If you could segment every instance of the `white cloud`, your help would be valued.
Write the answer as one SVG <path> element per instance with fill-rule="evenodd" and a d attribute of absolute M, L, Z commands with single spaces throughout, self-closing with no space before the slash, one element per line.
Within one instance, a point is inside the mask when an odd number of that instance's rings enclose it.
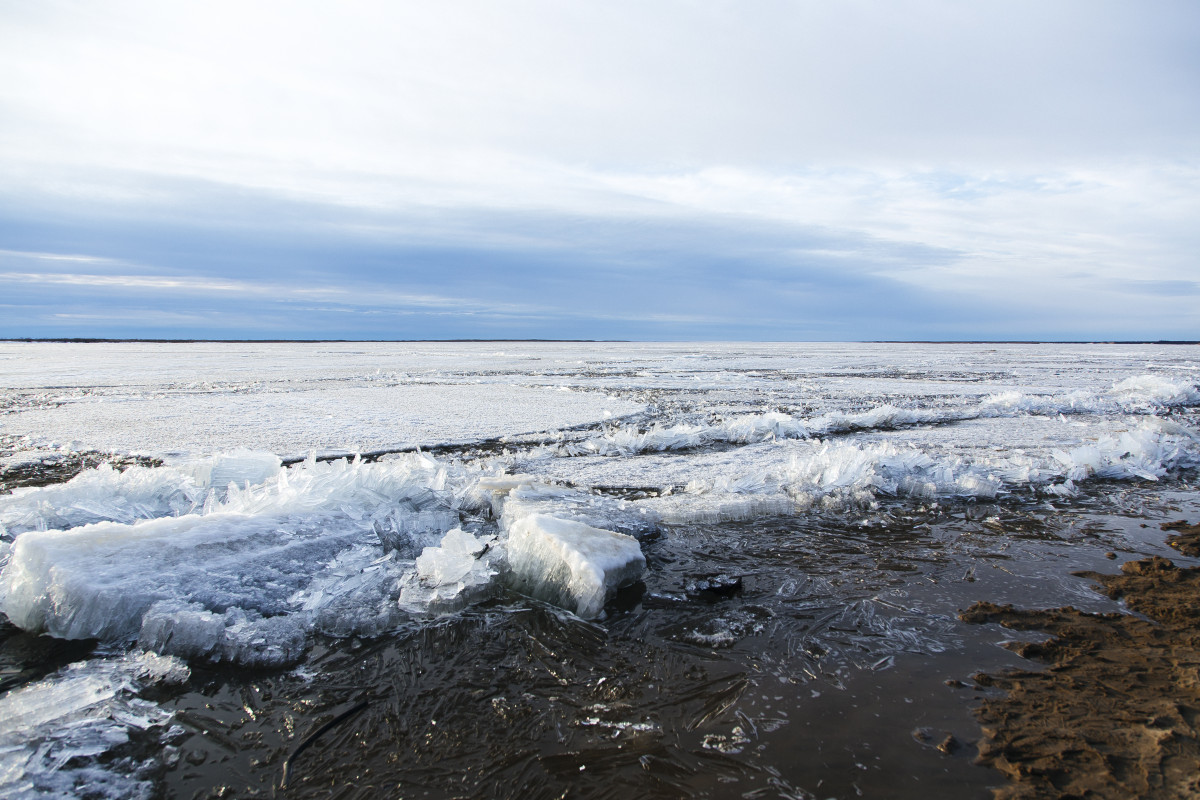
<path fill-rule="evenodd" d="M 1126 279 L 1193 280 L 1200 198 L 1199 8 L 1188 2 L 852 2 L 653 2 L 560 3 L 547 0 L 342 3 L 218 0 L 194 6 L 144 0 L 48 1 L 0 7 L 0 163 L 9 196 L 65 196 L 140 211 L 206 201 L 185 195 L 198 180 L 371 214 L 337 218 L 350 236 L 399 229 L 412 240 L 535 250 L 546 242 L 520 233 L 454 227 L 471 213 L 501 211 L 596 218 L 741 222 L 824 232 L 879 252 L 804 249 L 795 258 L 863 261 L 877 255 L 876 273 L 920 288 L 1021 303 L 1046 301 L 1047 287 L 1099 303 Z M 168 292 L 246 293 L 347 304 L 545 314 L 547 303 L 508 305 L 457 297 L 452 291 L 408 292 L 348 276 L 344 286 L 305 286 L 206 276 L 143 275 L 113 259 L 63 274 L 53 262 L 96 257 L 27 253 L 6 279 Z M 879 255 L 898 244 L 960 254 L 923 264 Z"/>
<path fill-rule="evenodd" d="M 722 163 L 771 169 L 802 163 L 985 162 L 1002 165 L 1061 158 L 1198 154 L 1188 127 L 1197 119 L 1194 9 L 1178 2 L 1141 6 L 1104 2 L 907 3 L 687 2 L 568 4 L 551 2 L 325 3 L 212 1 L 201 8 L 142 0 L 6 5 L 0 43 L 0 96 L 8 122 L 2 141 L 8 154 L 223 176 L 261 183 L 306 173 L 309 180 L 371 175 L 470 183 L 477 172 L 520 172 L 530 158 L 561 165 L 693 168 Z"/>

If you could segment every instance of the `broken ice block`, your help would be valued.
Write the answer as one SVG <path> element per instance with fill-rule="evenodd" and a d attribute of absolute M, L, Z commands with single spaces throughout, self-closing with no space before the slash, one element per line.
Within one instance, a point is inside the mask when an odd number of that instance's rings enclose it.
<path fill-rule="evenodd" d="M 74 663 L 34 683 L 7 692 L 0 697 L 0 796 L 33 800 L 82 797 L 109 798 L 147 798 L 155 796 L 153 763 L 128 754 L 151 751 L 144 749 L 156 739 L 163 745 L 172 712 L 139 696 L 144 689 L 157 685 L 180 685 L 189 678 L 189 669 L 176 658 L 141 652 Z M 141 740 L 135 752 L 125 747 L 134 733 Z"/>
<path fill-rule="evenodd" d="M 660 531 L 659 518 L 644 502 L 632 502 L 596 494 L 584 489 L 537 483 L 530 483 L 513 489 L 503 503 L 500 524 L 502 529 L 507 530 L 518 520 L 531 514 L 541 514 L 560 519 L 568 519 L 584 523 L 603 530 L 628 534 L 639 539 L 654 535 Z"/>
<path fill-rule="evenodd" d="M 407 612 L 420 615 L 450 613 L 492 596 L 502 556 L 493 546 L 492 537 L 481 539 L 468 532 L 456 528 L 446 532 L 439 547 L 426 547 L 416 561 L 416 570 L 401 581 L 399 607 Z"/>
<path fill-rule="evenodd" d="M 509 530 L 508 549 L 511 585 L 516 590 L 569 610 L 586 619 L 599 617 L 605 603 L 619 587 L 631 584 L 640 578 L 646 561 L 634 537 L 596 528 L 580 522 L 533 514 L 517 520 Z"/>
<path fill-rule="evenodd" d="M 18 627 L 63 638 L 96 638 L 116 642 L 138 635 L 145 612 L 157 601 L 172 599 L 197 603 L 218 612 L 235 605 L 271 617 L 290 611 L 289 596 L 308 585 L 321 566 L 371 533 L 350 525 L 329 520 L 323 528 L 309 523 L 288 530 L 279 517 L 223 513 L 160 519 L 129 525 L 103 522 L 67 531 L 31 531 L 18 537 L 0 577 L 0 610 Z"/>
<path fill-rule="evenodd" d="M 460 508 L 473 512 L 484 512 L 493 519 L 501 515 L 506 499 L 513 490 L 525 485 L 541 483 L 536 476 L 521 474 L 511 475 L 500 474 L 481 478 L 463 492 L 458 499 Z"/>
<path fill-rule="evenodd" d="M 292 615 L 266 617 L 238 608 L 230 608 L 222 615 L 208 611 L 198 604 L 170 600 L 157 602 L 144 614 L 138 645 L 143 648 L 188 659 L 204 659 L 212 661 L 227 661 L 253 667 L 272 667 L 295 662 L 306 650 L 306 629 L 303 621 Z"/>
<path fill-rule="evenodd" d="M 273 453 L 265 452 L 256 452 L 243 449 L 220 454 L 213 458 L 207 484 L 216 489 L 223 490 L 231 483 L 239 487 L 247 484 L 252 485 L 260 484 L 277 475 L 281 468 L 281 459 Z"/>

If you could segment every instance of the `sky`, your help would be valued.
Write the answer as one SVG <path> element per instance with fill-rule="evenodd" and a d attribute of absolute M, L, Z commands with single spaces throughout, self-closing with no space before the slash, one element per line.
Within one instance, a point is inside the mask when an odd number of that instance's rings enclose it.
<path fill-rule="evenodd" d="M 403 339 L 512 338 L 775 341 L 1200 339 L 1200 4 L 1190 0 L 819 1 L 533 0 L 164 3 L 159 0 L 0 0 L 0 337 Z"/>

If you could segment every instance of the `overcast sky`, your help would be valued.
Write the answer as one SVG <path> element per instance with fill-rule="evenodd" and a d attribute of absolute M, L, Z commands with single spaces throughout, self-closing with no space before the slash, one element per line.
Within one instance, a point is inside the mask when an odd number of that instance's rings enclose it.
<path fill-rule="evenodd" d="M 1200 327 L 1200 5 L 1194 1 L 739 2 L 509 0 L 489 2 L 222 2 L 0 0 L 0 336 L 213 338 L 1015 339 L 1198 339 Z"/>

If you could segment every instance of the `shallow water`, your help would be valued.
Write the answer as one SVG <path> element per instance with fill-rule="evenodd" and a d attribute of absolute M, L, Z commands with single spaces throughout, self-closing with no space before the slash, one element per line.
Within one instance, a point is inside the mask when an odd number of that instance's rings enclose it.
<path fill-rule="evenodd" d="M 1095 511 L 960 506 L 920 512 L 897 506 L 848 527 L 835 518 L 791 519 L 673 529 L 645 546 L 651 564 L 645 583 L 620 594 L 603 622 L 590 623 L 518 596 L 508 596 L 429 624 L 413 624 L 379 641 L 326 641 L 294 672 L 245 676 L 224 671 L 198 673 L 193 690 L 168 702 L 187 731 L 176 743 L 182 758 L 164 777 L 171 797 L 203 796 L 221 785 L 234 793 L 311 797 L 579 797 L 988 797 L 999 776 L 972 763 L 978 728 L 971 715 L 973 701 L 984 694 L 970 676 L 1022 662 L 997 644 L 1013 635 L 993 627 L 961 624 L 955 613 L 979 598 L 1030 606 L 1066 604 L 1098 611 L 1118 607 L 1068 572 L 1080 569 L 1114 571 L 1119 561 L 1146 554 L 1170 554 L 1156 522 L 1200 512 L 1194 487 L 1179 484 L 1167 492 L 1143 490 L 1094 499 Z M 321 736 L 289 764 L 289 785 L 280 790 L 284 762 L 300 743 L 340 713 L 365 702 L 367 706 Z M 695 582 L 716 572 L 741 578 L 741 587 L 706 591 Z M 948 754 L 936 747 L 952 735 Z"/>

